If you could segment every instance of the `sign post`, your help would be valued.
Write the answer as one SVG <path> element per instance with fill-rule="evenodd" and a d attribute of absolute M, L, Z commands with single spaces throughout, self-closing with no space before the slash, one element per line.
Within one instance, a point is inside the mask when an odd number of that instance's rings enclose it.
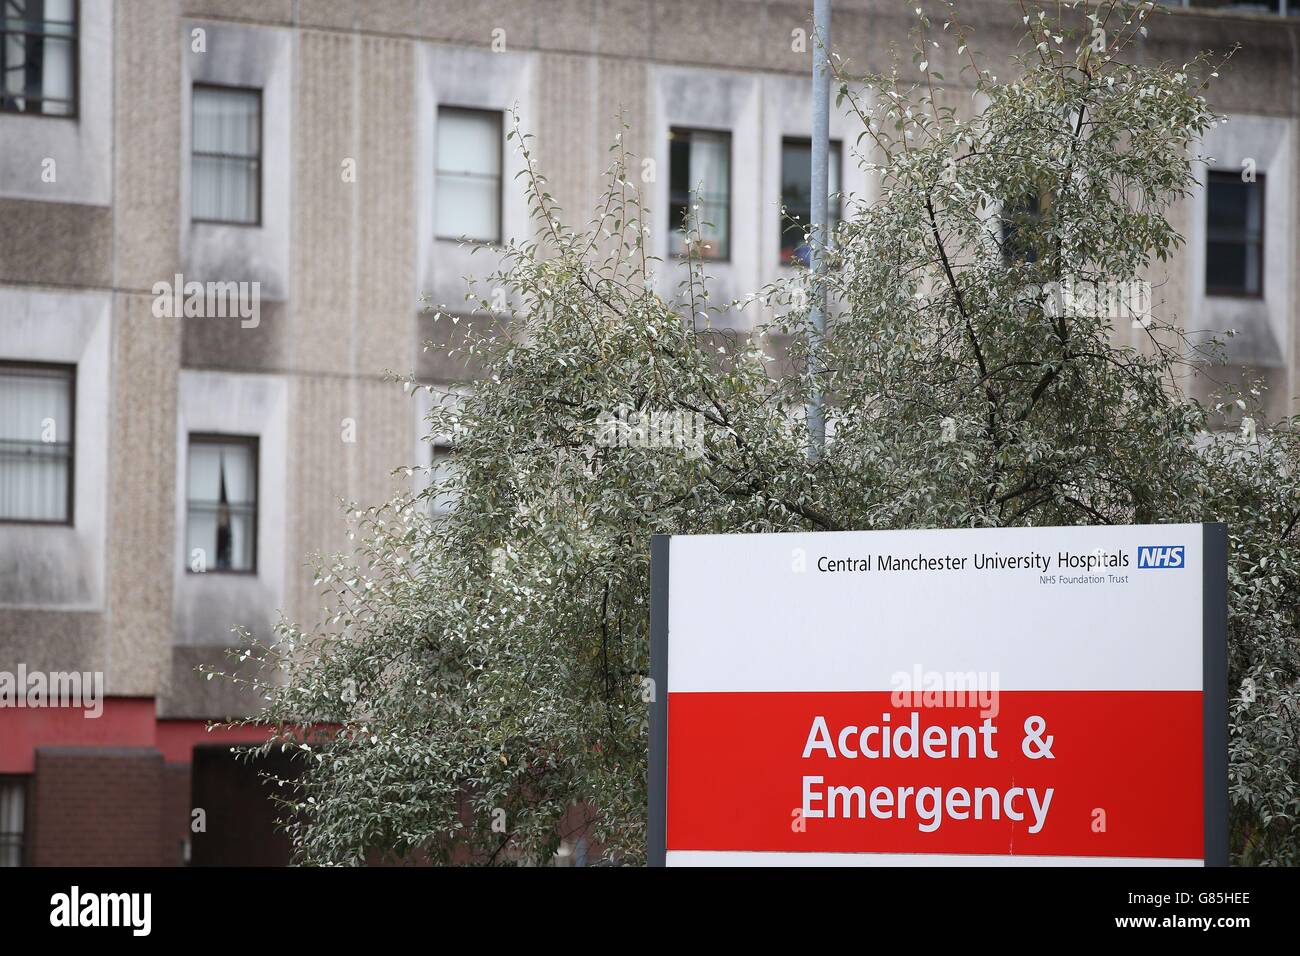
<path fill-rule="evenodd" d="M 1009 865 L 1042 864 L 1227 865 L 1226 528 L 1210 524 L 656 537 L 652 543 L 652 676 L 649 859 L 652 865 Z"/>

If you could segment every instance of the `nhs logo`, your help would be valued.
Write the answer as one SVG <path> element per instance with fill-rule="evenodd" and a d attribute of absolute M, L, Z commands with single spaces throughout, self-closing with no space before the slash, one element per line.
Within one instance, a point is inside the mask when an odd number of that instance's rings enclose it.
<path fill-rule="evenodd" d="M 1185 551 L 1184 546 L 1139 546 L 1137 568 L 1164 569 L 1184 568 L 1185 564 Z"/>

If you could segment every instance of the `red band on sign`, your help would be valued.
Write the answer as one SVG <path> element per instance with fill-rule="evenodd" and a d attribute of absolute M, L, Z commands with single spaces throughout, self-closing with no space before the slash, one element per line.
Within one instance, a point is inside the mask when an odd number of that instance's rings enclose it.
<path fill-rule="evenodd" d="M 1004 691 L 997 695 L 997 715 L 981 714 L 980 707 L 892 707 L 890 692 L 671 693 L 668 702 L 667 846 L 668 850 L 1002 854 L 1199 859 L 1203 857 L 1202 693 L 1190 691 Z"/>

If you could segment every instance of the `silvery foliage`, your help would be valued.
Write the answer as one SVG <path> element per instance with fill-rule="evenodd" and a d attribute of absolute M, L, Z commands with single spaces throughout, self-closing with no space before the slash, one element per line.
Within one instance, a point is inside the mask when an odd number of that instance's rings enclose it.
<path fill-rule="evenodd" d="M 677 266 L 655 260 L 639 165 L 618 141 L 594 220 L 570 229 L 538 170 L 530 138 L 515 131 L 537 235 L 506 250 L 503 268 L 467 297 L 486 316 L 496 288 L 508 290 L 508 313 L 466 332 L 458 354 L 482 370 L 471 390 L 435 402 L 428 434 L 451 438 L 453 469 L 427 493 L 352 512 L 356 553 L 321 564 L 316 581 L 328 611 L 314 628 L 285 623 L 264 657 L 265 726 L 314 728 L 276 736 L 304 757 L 299 790 L 284 785 L 286 822 L 300 861 L 344 865 L 382 856 L 452 862 L 543 863 L 584 822 L 602 858 L 630 864 L 644 860 L 648 697 L 648 547 L 651 534 L 1221 521 L 1230 527 L 1231 688 L 1231 796 L 1237 861 L 1297 861 L 1297 586 L 1297 440 L 1287 422 L 1264 426 L 1257 388 L 1204 408 L 1181 391 L 1207 347 L 1182 335 L 1160 302 L 1144 323 L 1052 308 L 1041 291 L 1053 282 L 1130 281 L 1181 244 L 1165 213 L 1193 187 L 1198 138 L 1216 120 L 1201 93 L 1216 68 L 1203 58 L 1183 65 L 1137 65 L 1151 4 L 1135 7 L 1066 7 L 1063 22 L 1031 11 L 1014 75 L 1000 80 L 969 50 L 970 34 L 952 15 L 940 24 L 918 16 L 914 62 L 887 75 L 859 76 L 837 61 L 841 98 L 864 124 L 855 151 L 880 186 L 873 197 L 848 202 L 826 278 L 831 316 L 826 338 L 812 355 L 807 306 L 814 288 L 806 272 L 722 309 L 710 300 L 704 259 Z M 621 408 L 704 416 L 703 454 L 595 440 L 598 417 Z M 801 415 L 815 380 L 830 397 L 826 448 L 810 458 Z M 759 337 L 718 330 L 730 308 L 759 316 Z M 938 59 L 958 67 L 976 96 L 944 89 Z M 683 268 L 687 277 L 670 301 L 655 293 L 655 275 Z M 1219 427 L 1242 409 L 1261 424 L 1249 435 Z M 1016 218 L 1009 212 L 1026 195 L 1043 197 L 1041 214 Z M 430 513 L 436 495 L 455 495 L 451 513 Z"/>

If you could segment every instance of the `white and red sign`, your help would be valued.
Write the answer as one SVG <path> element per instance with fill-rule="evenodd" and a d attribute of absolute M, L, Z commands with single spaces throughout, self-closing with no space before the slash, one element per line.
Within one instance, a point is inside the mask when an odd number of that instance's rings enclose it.
<path fill-rule="evenodd" d="M 1222 525 L 1144 526 L 671 537 L 655 539 L 652 565 L 654 710 L 652 717 L 650 859 L 654 864 L 1210 864 L 1226 862 L 1226 534 Z"/>

